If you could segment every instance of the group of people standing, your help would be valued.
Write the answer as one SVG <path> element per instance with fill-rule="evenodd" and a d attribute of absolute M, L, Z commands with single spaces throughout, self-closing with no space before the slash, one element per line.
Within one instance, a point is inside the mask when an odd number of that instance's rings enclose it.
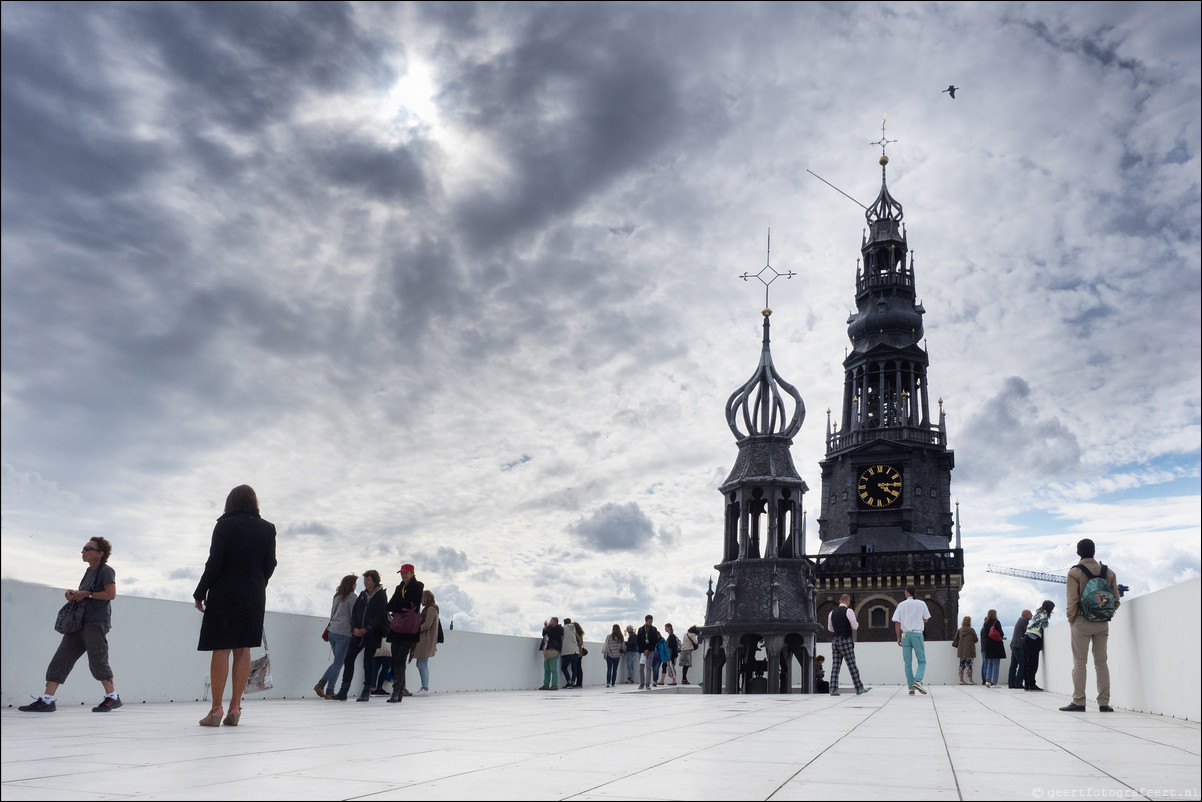
<path fill-rule="evenodd" d="M 634 684 L 635 666 L 639 665 L 639 690 L 648 689 L 655 685 L 677 685 L 677 661 L 682 669 L 680 685 L 688 685 L 688 670 L 692 665 L 693 652 L 699 647 L 698 627 L 690 627 L 683 638 L 677 636 L 670 623 L 665 625 L 666 637 L 654 625 L 652 615 L 647 615 L 643 626 L 637 630 L 629 624 L 624 631 L 616 622 L 603 642 L 603 653 L 606 663 L 606 689 L 618 685 L 623 657 L 625 661 L 625 684 Z M 542 635 L 538 648 L 543 657 L 543 683 L 538 690 L 559 690 L 559 671 L 564 673 L 565 688 L 582 688 L 581 657 L 588 653 L 584 645 L 584 631 L 580 623 L 566 617 L 561 625 L 557 616 L 543 622 Z"/>
<path fill-rule="evenodd" d="M 357 659 L 362 654 L 363 687 L 355 701 L 367 702 L 374 693 L 383 693 L 382 680 L 377 680 L 376 654 L 386 642 L 390 651 L 392 688 L 387 702 L 400 703 L 407 696 L 429 696 L 429 659 L 436 654 L 440 631 L 439 610 L 433 593 L 415 578 L 415 566 L 406 562 L 398 571 L 402 579 L 390 596 L 383 586 L 379 572 L 373 569 L 362 574 L 364 589 L 356 596 L 357 575 L 344 576 L 333 596 L 330 617 L 325 635 L 331 647 L 333 660 L 313 689 L 320 698 L 345 701 L 349 698 Z M 406 686 L 406 665 L 416 660 L 421 686 L 417 692 L 410 692 Z M 341 686 L 335 691 L 341 671 Z"/>
<path fill-rule="evenodd" d="M 975 685 L 973 678 L 973 663 L 976 656 L 976 644 L 980 642 L 982 660 L 981 683 L 985 688 L 995 687 L 998 683 L 1001 659 L 1005 659 L 1005 635 L 995 610 L 991 609 L 987 613 L 979 634 L 973 629 L 971 616 L 966 616 L 962 619 L 961 626 L 953 636 L 952 645 L 956 648 L 959 661 L 959 685 Z"/>

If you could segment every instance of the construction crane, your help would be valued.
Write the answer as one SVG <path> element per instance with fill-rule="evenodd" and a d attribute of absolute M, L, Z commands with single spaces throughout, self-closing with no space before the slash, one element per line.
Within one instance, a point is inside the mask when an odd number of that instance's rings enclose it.
<path fill-rule="evenodd" d="M 1028 570 L 1011 568 L 989 564 L 986 571 L 990 572 L 1061 584 L 1067 584 L 1067 576 Z M 1117 589 L 1121 598 L 1129 590 L 1128 586 L 1120 584 Z"/>

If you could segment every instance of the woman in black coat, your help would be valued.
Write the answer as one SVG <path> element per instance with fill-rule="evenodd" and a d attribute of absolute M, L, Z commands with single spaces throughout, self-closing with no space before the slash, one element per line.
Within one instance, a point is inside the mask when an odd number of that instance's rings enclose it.
<path fill-rule="evenodd" d="M 388 641 L 392 646 L 392 673 L 393 689 L 388 702 L 397 703 L 402 701 L 405 695 L 411 695 L 405 687 L 405 670 L 411 651 L 420 639 L 420 631 L 415 629 L 413 633 L 400 633 L 393 630 L 389 630 Z M 414 565 L 405 563 L 398 572 L 402 577 L 402 583 L 396 587 L 388 604 L 388 611 L 392 613 L 410 615 L 409 610 L 420 614 L 421 601 L 425 584 L 415 579 Z M 420 616 L 417 620 L 420 626 Z"/>
<path fill-rule="evenodd" d="M 250 486 L 242 485 L 233 489 L 227 497 L 224 511 L 213 531 L 209 555 L 203 574 L 193 594 L 196 608 L 204 614 L 201 624 L 198 651 L 211 651 L 211 687 L 215 704 L 208 715 L 199 722 L 203 726 L 219 726 L 222 722 L 222 701 L 232 659 L 232 686 L 229 711 L 223 723 L 233 726 L 239 723 L 242 697 L 250 671 L 250 648 L 262 645 L 267 583 L 276 568 L 275 544 L 276 526 L 260 517 L 256 494 Z"/>
<path fill-rule="evenodd" d="M 1004 642 L 1004 633 L 996 614 L 996 610 L 989 610 L 980 633 L 980 641 L 983 660 L 982 673 L 982 679 L 984 687 L 993 687 L 997 685 L 1000 669 L 1000 661 L 1006 657 Z"/>
<path fill-rule="evenodd" d="M 359 653 L 363 652 L 363 663 L 364 683 L 362 691 L 356 701 L 369 702 L 372 685 L 375 653 L 379 647 L 388 629 L 387 592 L 381 585 L 379 573 L 373 569 L 362 574 L 365 589 L 358 596 L 351 613 L 352 638 L 345 658 L 342 684 L 339 692 L 333 699 L 346 701 L 353 677 L 355 661 Z"/>

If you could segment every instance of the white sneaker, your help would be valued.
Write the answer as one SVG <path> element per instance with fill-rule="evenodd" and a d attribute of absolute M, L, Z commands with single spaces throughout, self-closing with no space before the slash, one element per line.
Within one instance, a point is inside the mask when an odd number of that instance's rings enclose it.
<path fill-rule="evenodd" d="M 413 694 L 414 697 L 427 697 L 431 695 L 428 690 L 423 688 Z"/>
<path fill-rule="evenodd" d="M 926 695 L 927 691 L 923 685 L 921 681 L 915 680 L 913 684 L 914 689 L 920 693 Z"/>

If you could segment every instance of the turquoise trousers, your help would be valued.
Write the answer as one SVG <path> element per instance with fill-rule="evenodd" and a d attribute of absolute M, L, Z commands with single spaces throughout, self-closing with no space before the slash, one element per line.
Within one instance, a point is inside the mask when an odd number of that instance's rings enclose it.
<path fill-rule="evenodd" d="M 915 681 L 920 681 L 924 678 L 926 664 L 925 651 L 925 642 L 923 633 L 915 632 L 902 632 L 901 637 L 901 642 L 903 658 L 908 689 L 913 690 Z M 917 657 L 917 671 L 915 672 L 912 667 L 912 654 Z"/>

